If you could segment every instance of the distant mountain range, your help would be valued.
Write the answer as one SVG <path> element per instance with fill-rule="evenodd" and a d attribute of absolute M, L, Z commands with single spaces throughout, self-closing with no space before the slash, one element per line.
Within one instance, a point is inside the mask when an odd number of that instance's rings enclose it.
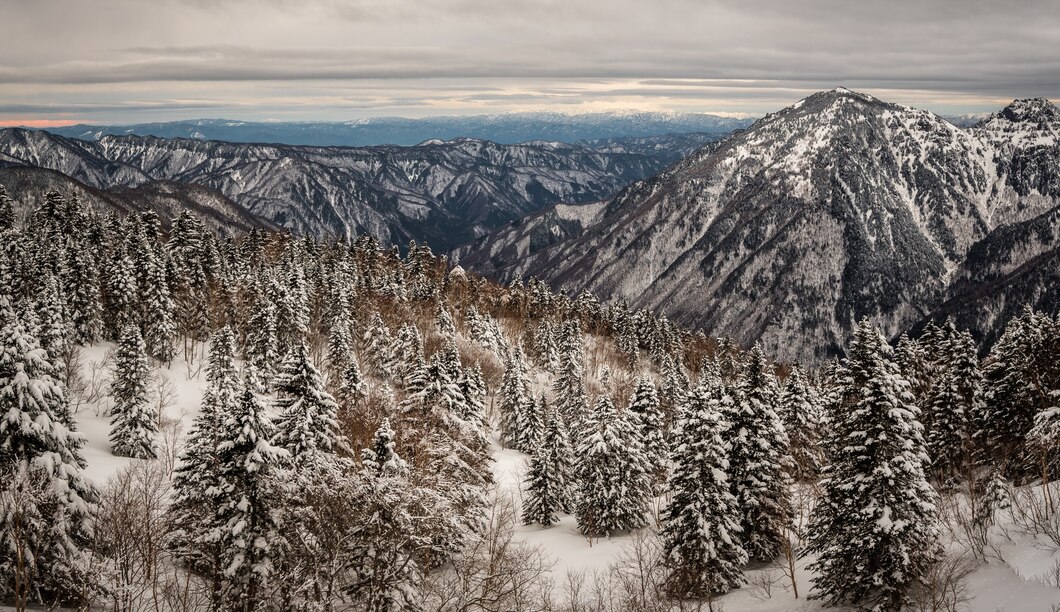
<path fill-rule="evenodd" d="M 148 182 L 135 187 L 95 188 L 55 171 L 38 167 L 12 166 L 0 168 L 0 182 L 14 201 L 16 216 L 26 219 L 45 201 L 47 192 L 54 191 L 68 198 L 76 198 L 86 208 L 102 214 L 114 213 L 120 215 L 147 210 L 153 211 L 158 215 L 163 229 L 167 231 L 172 220 L 186 210 L 197 214 L 207 226 L 222 236 L 233 236 L 253 230 L 282 231 L 281 227 L 255 215 L 215 191 L 196 185 L 162 181 Z"/>
<path fill-rule="evenodd" d="M 697 152 L 654 178 L 632 185 L 607 202 L 578 206 L 558 205 L 496 231 L 453 253 L 462 265 L 505 281 L 534 275 L 570 294 L 588 290 L 605 299 L 620 300 L 667 315 L 683 324 L 751 344 L 758 342 L 779 359 L 818 362 L 839 353 L 857 320 L 867 315 L 893 335 L 917 326 L 928 317 L 951 314 L 989 343 L 1000 333 L 999 327 L 1026 304 L 1056 312 L 1060 299 L 1060 111 L 1045 99 L 1019 100 L 966 130 L 929 112 L 880 101 L 867 95 L 841 89 L 815 94 Z"/>
<path fill-rule="evenodd" d="M 512 221 L 558 202 L 588 202 L 608 198 L 630 183 L 651 176 L 719 136 L 712 134 L 611 138 L 580 145 L 540 141 L 509 145 L 474 139 L 430 140 L 416 146 L 326 147 L 254 144 L 143 136 L 103 136 L 98 140 L 73 139 L 47 132 L 13 128 L 0 130 L 0 165 L 39 167 L 54 170 L 100 191 L 139 187 L 161 181 L 202 187 L 264 219 L 294 231 L 319 236 L 351 237 L 356 234 L 370 234 L 385 244 L 406 244 L 409 240 L 426 241 L 436 249 L 447 250 Z"/>
<path fill-rule="evenodd" d="M 752 119 L 723 117 L 701 113 L 643 112 L 568 114 L 542 112 L 488 115 L 431 117 L 418 119 L 387 117 L 344 122 L 249 122 L 220 119 L 206 119 L 118 126 L 77 125 L 47 129 L 52 133 L 71 138 L 98 140 L 107 135 L 130 135 L 296 145 L 333 146 L 415 145 L 431 139 L 449 140 L 460 138 L 482 139 L 502 144 L 513 144 L 532 141 L 556 141 L 572 143 L 588 140 L 694 133 L 725 134 L 751 124 Z"/>

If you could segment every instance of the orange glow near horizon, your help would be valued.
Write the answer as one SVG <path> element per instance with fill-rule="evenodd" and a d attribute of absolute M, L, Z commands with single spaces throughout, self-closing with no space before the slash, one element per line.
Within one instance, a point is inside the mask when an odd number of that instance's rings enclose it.
<path fill-rule="evenodd" d="M 37 128 L 60 127 L 74 125 L 81 122 L 76 120 L 62 119 L 8 119 L 0 118 L 0 127 L 30 127 Z"/>

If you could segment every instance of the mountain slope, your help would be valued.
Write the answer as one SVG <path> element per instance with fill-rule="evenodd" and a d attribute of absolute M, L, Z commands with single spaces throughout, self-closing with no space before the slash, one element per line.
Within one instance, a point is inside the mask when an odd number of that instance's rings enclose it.
<path fill-rule="evenodd" d="M 1019 225 L 1056 208 L 1058 201 L 1054 106 L 1048 103 L 1019 101 L 973 129 L 963 130 L 931 113 L 880 101 L 863 94 L 840 89 L 815 94 L 695 154 L 656 177 L 625 189 L 584 227 L 536 251 L 521 228 L 508 227 L 456 253 L 462 264 L 508 279 L 533 274 L 569 292 L 584 290 L 664 313 L 683 324 L 738 338 L 744 344 L 759 342 L 781 359 L 817 361 L 838 353 L 856 320 L 869 315 L 892 334 L 911 325 L 962 290 L 949 287 L 976 244 L 1011 224 L 1021 243 L 1029 231 Z M 1026 263 L 1029 252 L 1013 253 L 1014 265 Z"/>
<path fill-rule="evenodd" d="M 412 147 L 302 147 L 130 136 L 105 136 L 97 141 L 70 139 L 44 132 L 12 129 L 0 130 L 0 161 L 46 167 L 102 189 L 114 185 L 134 186 L 157 180 L 201 185 L 217 191 L 256 214 L 299 233 L 342 237 L 368 233 L 385 243 L 405 244 L 410 240 L 425 240 L 441 250 L 451 248 L 501 225 L 560 201 L 583 202 L 605 199 L 629 183 L 654 174 L 680 157 L 687 149 L 712 137 L 663 137 L 606 143 L 601 149 L 551 142 L 505 145 L 464 138 L 446 142 L 434 140 Z"/>
<path fill-rule="evenodd" d="M 186 210 L 196 213 L 209 228 L 221 235 L 235 235 L 253 230 L 280 231 L 280 227 L 251 213 L 218 193 L 197 185 L 185 185 L 169 182 L 150 182 L 134 187 L 118 187 L 107 191 L 86 185 L 59 172 L 37 167 L 11 166 L 0 168 L 0 185 L 4 185 L 15 205 L 16 215 L 26 217 L 42 204 L 48 191 L 55 191 L 66 197 L 77 197 L 85 208 L 104 214 L 114 213 L 123 216 L 135 211 L 152 210 L 158 215 L 164 230 L 168 230 L 170 221 Z"/>
<path fill-rule="evenodd" d="M 467 137 L 507 144 L 541 140 L 571 142 L 587 140 L 655 136 L 696 132 L 722 135 L 751 124 L 751 120 L 728 118 L 703 113 L 613 112 L 571 115 L 559 113 L 540 113 L 528 112 L 491 115 L 432 117 L 417 119 L 386 117 L 343 122 L 249 122 L 219 119 L 206 119 L 118 126 L 80 125 L 49 128 L 50 132 L 71 138 L 97 140 L 106 135 L 133 135 L 237 142 L 278 143 L 295 145 L 334 146 L 414 145 L 429 139 L 451 139 Z"/>

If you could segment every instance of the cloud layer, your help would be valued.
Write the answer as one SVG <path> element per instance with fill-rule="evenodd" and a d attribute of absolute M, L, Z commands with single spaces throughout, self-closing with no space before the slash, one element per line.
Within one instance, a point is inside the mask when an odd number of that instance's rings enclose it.
<path fill-rule="evenodd" d="M 348 119 L 373 115 L 413 116 L 550 109 L 575 112 L 621 108 L 742 113 L 773 111 L 815 90 L 841 85 L 944 113 L 988 110 L 1021 96 L 1060 97 L 1060 4 L 1055 0 L 1022 0 L 1018 3 L 981 0 L 912 1 L 764 0 L 717 1 L 637 0 L 185 0 L 67 2 L 63 0 L 5 3 L 5 33 L 0 39 L 0 122 L 59 120 L 119 123 L 208 116 L 247 119 Z"/>

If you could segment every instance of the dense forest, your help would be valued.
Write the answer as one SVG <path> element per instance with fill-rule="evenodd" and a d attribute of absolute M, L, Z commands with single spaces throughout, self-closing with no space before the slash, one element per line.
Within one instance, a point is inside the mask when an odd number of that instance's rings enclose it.
<path fill-rule="evenodd" d="M 20 610 L 39 607 L 112 610 L 641 611 L 720 609 L 725 593 L 748 586 L 750 568 L 776 567 L 796 596 L 880 610 L 958 610 L 964 601 L 960 581 L 975 560 L 987 558 L 999 511 L 1017 526 L 1060 546 L 1060 516 L 1052 481 L 1060 466 L 1060 317 L 1026 309 L 988 351 L 950 321 L 933 323 L 917 338 L 885 339 L 869 319 L 859 322 L 842 359 L 819 369 L 771 361 L 762 351 L 680 328 L 646 311 L 555 293 L 535 278 L 500 287 L 415 244 L 386 248 L 366 237 L 345 244 L 257 230 L 236 238 L 218 237 L 190 212 L 164 221 L 149 211 L 122 217 L 99 214 L 56 192 L 30 212 L 0 188 L 0 600 Z M 636 534 L 608 574 L 555 580 L 547 552 L 512 537 L 518 524 L 552 525 L 569 514 L 588 540 Z M 85 459 L 78 421 L 92 405 L 105 407 L 112 454 L 132 459 L 111 479 L 97 479 Z M 170 419 L 154 370 L 177 363 L 206 391 L 193 419 Z M 501 493 L 492 464 L 503 448 L 526 454 L 525 480 L 516 499 Z M 85 347 L 109 346 L 104 382 L 84 360 Z M 794 566 L 809 558 L 813 585 L 798 585 Z"/>

